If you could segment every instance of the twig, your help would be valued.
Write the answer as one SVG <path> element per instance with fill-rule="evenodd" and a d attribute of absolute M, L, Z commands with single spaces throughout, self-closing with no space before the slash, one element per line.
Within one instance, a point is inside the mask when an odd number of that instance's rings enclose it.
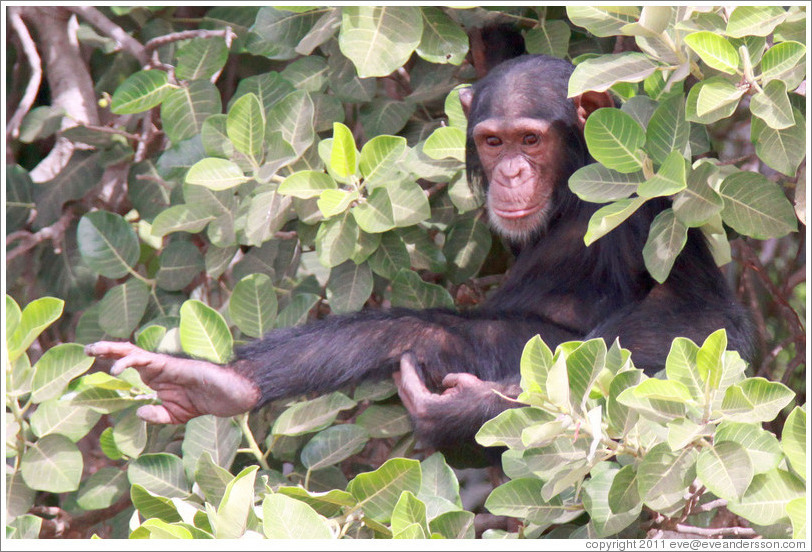
<path fill-rule="evenodd" d="M 34 42 L 19 13 L 19 8 L 11 7 L 8 14 L 9 20 L 21 43 L 24 52 L 28 60 L 31 70 L 31 74 L 24 94 L 15 112 L 9 121 L 7 128 L 7 136 L 14 138 L 19 137 L 19 129 L 23 119 L 30 110 L 38 94 L 42 79 L 42 63 Z"/>
<path fill-rule="evenodd" d="M 58 252 L 60 248 L 55 244 L 64 234 L 74 217 L 73 211 L 69 209 L 62 214 L 59 220 L 50 226 L 41 229 L 34 234 L 24 231 L 17 231 L 12 233 L 6 238 L 6 246 L 20 239 L 22 243 L 12 250 L 7 252 L 6 261 L 9 262 L 15 258 L 27 252 L 43 241 L 49 240 L 54 242 L 54 249 Z"/>
<path fill-rule="evenodd" d="M 101 11 L 94 7 L 88 6 L 68 6 L 67 9 L 80 16 L 118 43 L 119 47 L 130 54 L 137 59 L 142 66 L 146 65 L 148 58 L 147 53 L 143 45 L 126 32 L 126 31 L 106 17 Z"/>
<path fill-rule="evenodd" d="M 230 27 L 222 30 L 189 30 L 166 34 L 152 39 L 145 44 L 144 48 L 149 53 L 165 45 L 173 42 L 195 38 L 203 38 L 222 37 L 228 42 L 232 36 L 236 36 Z"/>
<path fill-rule="evenodd" d="M 701 513 L 710 511 L 715 509 L 720 508 L 727 506 L 727 501 L 724 499 L 717 499 L 697 506 L 693 509 L 692 513 Z"/>
<path fill-rule="evenodd" d="M 104 126 L 96 125 L 84 124 L 86 125 L 77 125 L 88 129 L 94 131 L 110 134 L 119 135 L 133 141 L 137 141 L 142 140 L 140 136 L 118 129 Z"/>
<path fill-rule="evenodd" d="M 738 527 L 703 528 L 677 523 L 674 528 L 675 532 L 700 535 L 711 538 L 726 536 L 751 537 L 752 538 L 758 536 L 752 528 Z"/>

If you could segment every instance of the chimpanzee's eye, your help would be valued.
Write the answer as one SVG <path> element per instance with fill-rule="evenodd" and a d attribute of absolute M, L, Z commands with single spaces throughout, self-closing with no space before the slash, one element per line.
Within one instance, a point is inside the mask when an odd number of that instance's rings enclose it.
<path fill-rule="evenodd" d="M 523 144 L 529 146 L 533 146 L 538 144 L 540 140 L 539 136 L 536 134 L 528 133 L 530 134 L 526 134 L 523 138 Z"/>
<path fill-rule="evenodd" d="M 502 145 L 502 141 L 499 137 L 495 136 L 490 136 L 486 137 L 485 142 L 488 146 L 495 147 Z"/>

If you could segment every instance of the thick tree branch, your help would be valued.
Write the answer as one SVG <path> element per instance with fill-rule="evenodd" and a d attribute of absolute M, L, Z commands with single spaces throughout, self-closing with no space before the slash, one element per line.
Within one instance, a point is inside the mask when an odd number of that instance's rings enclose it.
<path fill-rule="evenodd" d="M 148 55 L 143 45 L 131 36 L 123 29 L 110 20 L 100 11 L 97 8 L 89 6 L 72 6 L 66 8 L 78 15 L 111 38 L 115 40 L 121 49 L 129 53 L 138 60 L 142 67 L 148 63 Z"/>
<path fill-rule="evenodd" d="M 19 130 L 22 120 L 30 110 L 37 96 L 42 80 L 42 64 L 34 42 L 29 33 L 19 13 L 20 8 L 11 7 L 8 14 L 11 25 L 20 40 L 23 50 L 28 60 L 31 70 L 31 75 L 23 96 L 15 112 L 7 124 L 7 136 L 9 140 L 19 137 Z"/>
<path fill-rule="evenodd" d="M 752 528 L 738 527 L 704 528 L 681 524 L 675 524 L 675 532 L 686 534 L 692 534 L 712 538 L 719 538 L 723 536 L 727 536 L 748 537 L 752 538 L 758 536 Z"/>
<path fill-rule="evenodd" d="M 22 242 L 12 250 L 7 252 L 6 261 L 9 262 L 21 255 L 26 253 L 42 242 L 48 240 L 53 242 L 55 251 L 59 253 L 60 249 L 59 242 L 75 216 L 74 212 L 68 208 L 55 223 L 32 234 L 26 231 L 17 231 L 8 235 L 6 239 L 6 245 L 7 247 L 16 241 Z"/>
<path fill-rule="evenodd" d="M 220 30 L 190 30 L 177 32 L 164 35 L 154 38 L 147 42 L 144 47 L 148 54 L 160 47 L 173 42 L 196 38 L 205 38 L 220 37 L 225 38 L 227 46 L 236 35 L 230 28 Z"/>

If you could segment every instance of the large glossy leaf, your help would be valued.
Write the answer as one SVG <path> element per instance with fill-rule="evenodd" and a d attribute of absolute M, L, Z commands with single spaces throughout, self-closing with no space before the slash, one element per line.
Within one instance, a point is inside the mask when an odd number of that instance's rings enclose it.
<path fill-rule="evenodd" d="M 377 136 L 365 144 L 362 149 L 359 161 L 359 167 L 367 185 L 384 184 L 391 180 L 391 175 L 395 168 L 395 164 L 401 160 L 407 149 L 407 143 L 405 138 L 397 136 L 387 136 Z"/>
<path fill-rule="evenodd" d="M 374 471 L 360 474 L 349 483 L 347 489 L 359 502 L 365 514 L 374 520 L 385 523 L 389 520 L 402 492 L 408 491 L 414 494 L 418 494 L 421 484 L 421 471 L 420 464 L 417 460 L 401 458 L 394 458 L 386 461 L 381 467 Z"/>
<path fill-rule="evenodd" d="M 731 386 L 727 389 L 721 406 L 722 414 L 728 419 L 741 422 L 770 421 L 792 400 L 795 394 L 791 389 L 778 382 L 772 382 L 762 378 L 748 378 L 742 382 Z"/>
<path fill-rule="evenodd" d="M 360 77 L 386 76 L 402 66 L 420 43 L 423 30 L 423 24 L 420 11 L 412 7 L 390 6 L 381 7 L 369 6 L 356 6 L 342 8 L 342 22 L 339 37 L 339 45 L 341 52 L 353 62 Z"/>
<path fill-rule="evenodd" d="M 328 539 L 333 538 L 333 534 L 326 522 L 312 507 L 299 500 L 278 493 L 268 495 L 263 501 L 263 532 L 268 539 Z"/>
<path fill-rule="evenodd" d="M 614 479 L 620 474 L 620 470 L 612 469 L 602 470 L 599 474 L 593 475 L 590 479 L 584 482 L 583 489 L 583 502 L 585 510 L 589 513 L 590 521 L 601 538 L 614 535 L 627 527 L 638 518 L 642 503 L 638 503 L 636 507 L 626 510 L 613 511 L 611 507 L 610 493 L 614 485 Z"/>
<path fill-rule="evenodd" d="M 621 30 L 625 25 L 636 22 L 640 14 L 640 8 L 633 6 L 599 6 L 579 4 L 566 6 L 567 16 L 573 24 L 583 27 L 596 36 L 612 36 L 622 34 Z"/>
<path fill-rule="evenodd" d="M 127 338 L 135 329 L 141 320 L 146 310 L 149 299 L 150 290 L 148 285 L 138 279 L 132 279 L 109 290 L 99 304 L 99 323 L 110 335 L 120 338 Z"/>
<path fill-rule="evenodd" d="M 210 222 L 216 218 L 216 215 L 212 213 L 211 208 L 205 205 L 195 205 L 183 204 L 170 207 L 159 214 L 153 222 L 152 229 L 153 236 L 162 237 L 170 233 L 182 231 L 192 233 L 200 232 Z"/>
<path fill-rule="evenodd" d="M 714 444 L 712 448 L 703 449 L 697 459 L 697 476 L 708 489 L 718 497 L 733 500 L 739 500 L 753 479 L 754 471 L 752 461 L 742 446 L 732 441 L 725 441 Z"/>
<path fill-rule="evenodd" d="M 394 538 L 422 538 L 428 531 L 426 512 L 426 505 L 410 491 L 404 491 L 401 495 L 392 512 L 391 527 Z"/>
<path fill-rule="evenodd" d="M 423 22 L 423 33 L 416 52 L 424 59 L 433 63 L 447 63 L 458 65 L 462 62 L 468 51 L 468 37 L 464 30 L 439 8 L 433 7 L 422 7 L 421 11 Z"/>
<path fill-rule="evenodd" d="M 193 356 L 221 364 L 226 363 L 231 356 L 233 343 L 231 334 L 225 321 L 219 313 L 198 300 L 187 300 L 180 309 L 180 340 L 184 351 Z"/>
<path fill-rule="evenodd" d="M 718 425 L 714 438 L 714 443 L 721 443 L 727 441 L 734 442 L 742 446 L 750 457 L 755 474 L 764 473 L 777 467 L 782 458 L 781 446 L 774 434 L 761 428 L 758 424 L 744 423 L 725 421 Z"/>
<path fill-rule="evenodd" d="M 793 113 L 795 121 L 794 125 L 785 129 L 775 129 L 770 127 L 763 121 L 757 117 L 752 119 L 751 126 L 751 140 L 755 145 L 756 153 L 761 160 L 770 167 L 788 176 L 795 176 L 799 166 L 806 155 L 805 140 L 805 118 L 799 110 L 795 109 Z"/>
<path fill-rule="evenodd" d="M 462 162 L 465 160 L 465 131 L 457 127 L 440 127 L 435 130 L 426 141 L 423 148 L 423 152 L 432 159 L 454 158 Z"/>
<path fill-rule="evenodd" d="M 782 431 L 781 446 L 793 469 L 799 476 L 805 479 L 807 472 L 807 455 L 805 443 L 806 429 L 806 411 L 800 407 L 795 407 L 787 418 Z"/>
<path fill-rule="evenodd" d="M 313 437 L 304 447 L 301 452 L 301 462 L 308 470 L 318 470 L 334 465 L 359 452 L 363 449 L 369 439 L 370 435 L 363 427 L 353 424 L 342 424 L 325 429 Z"/>
<path fill-rule="evenodd" d="M 212 522 L 215 537 L 219 539 L 232 539 L 241 537 L 246 531 L 248 519 L 254 505 L 254 484 L 259 466 L 254 465 L 245 468 L 227 485 L 222 499 Z"/>
<path fill-rule="evenodd" d="M 117 114 L 130 114 L 142 112 L 152 108 L 163 102 L 174 87 L 169 83 L 167 73 L 161 70 L 151 69 L 136 72 L 130 76 L 117 88 L 112 97 L 111 110 Z"/>
<path fill-rule="evenodd" d="M 736 73 L 740 64 L 739 54 L 730 42 L 722 36 L 709 31 L 701 31 L 687 35 L 684 39 L 685 43 L 709 66 L 725 73 L 732 74 Z"/>
<path fill-rule="evenodd" d="M 774 129 L 786 129 L 794 124 L 793 110 L 787 92 L 787 86 L 783 81 L 775 79 L 765 85 L 763 91 L 756 94 L 751 98 L 750 108 L 752 113 L 766 122 L 768 126 Z"/>
<path fill-rule="evenodd" d="M 395 225 L 392 204 L 387 191 L 383 188 L 376 188 L 365 201 L 360 201 L 351 211 L 360 229 L 369 233 L 378 233 L 385 232 L 392 229 Z"/>
<path fill-rule="evenodd" d="M 266 125 L 265 116 L 260 101 L 257 96 L 252 93 L 248 93 L 237 99 L 229 109 L 226 125 L 227 135 L 237 150 L 256 160 L 258 159 L 262 152 L 263 143 L 265 138 Z"/>
<path fill-rule="evenodd" d="M 169 243 L 162 252 L 160 258 L 160 267 L 156 276 L 158 286 L 165 290 L 172 291 L 180 290 L 189 285 L 196 276 L 205 269 L 203 256 L 195 245 L 188 241 L 178 240 Z"/>
<path fill-rule="evenodd" d="M 485 506 L 493 515 L 504 515 L 518 518 L 540 525 L 549 524 L 567 512 L 559 495 L 548 501 L 542 499 L 541 490 L 544 484 L 541 480 L 525 478 L 513 480 L 494 489 L 485 502 Z"/>
<path fill-rule="evenodd" d="M 293 147 L 296 154 L 300 155 L 312 145 L 315 135 L 313 124 L 315 111 L 313 102 L 309 94 L 305 91 L 297 91 L 289 94 L 275 104 L 271 110 L 267 112 L 267 126 L 269 134 L 276 131 L 282 132 L 282 137 Z"/>
<path fill-rule="evenodd" d="M 229 304 L 229 311 L 231 318 L 244 334 L 254 337 L 260 337 L 273 328 L 277 311 L 277 301 L 272 281 L 266 274 L 256 273 L 241 279 L 234 288 Z"/>
<path fill-rule="evenodd" d="M 779 469 L 775 469 L 767 473 L 756 475 L 740 501 L 729 501 L 727 506 L 730 511 L 758 525 L 772 525 L 787 516 L 786 507 L 789 502 L 804 495 L 805 491 L 803 483 L 789 472 Z"/>
<path fill-rule="evenodd" d="M 453 299 L 447 290 L 441 286 L 424 281 L 416 272 L 405 268 L 399 270 L 392 281 L 392 305 L 396 306 L 419 309 L 436 307 L 455 308 Z"/>
<path fill-rule="evenodd" d="M 672 209 L 666 209 L 657 215 L 651 225 L 650 231 L 643 249 L 643 255 L 647 270 L 655 280 L 662 283 L 666 280 L 677 257 L 687 242 L 687 228 L 676 216 Z"/>
<path fill-rule="evenodd" d="M 98 470 L 82 483 L 76 498 L 79 506 L 85 510 L 97 510 L 110 507 L 114 503 L 128 491 L 130 487 L 125 471 L 114 467 L 106 467 Z"/>
<path fill-rule="evenodd" d="M 337 392 L 308 401 L 297 403 L 285 410 L 275 421 L 272 430 L 272 435 L 281 435 L 294 436 L 321 430 L 333 422 L 340 411 L 354 407 L 356 403 L 343 394 Z"/>
<path fill-rule="evenodd" d="M 179 142 L 192 137 L 201 132 L 205 120 L 210 116 L 221 113 L 221 104 L 220 93 L 212 83 L 204 80 L 198 80 L 173 90 L 168 94 L 161 106 L 161 116 L 164 131 L 173 143 Z"/>
<path fill-rule="evenodd" d="M 324 57 L 316 55 L 309 55 L 293 62 L 286 66 L 281 73 L 284 78 L 293 84 L 298 89 L 310 92 L 322 92 L 327 85 L 327 80 L 328 64 Z"/>
<path fill-rule="evenodd" d="M 185 497 L 189 494 L 187 481 L 184 472 L 181 458 L 173 454 L 163 453 L 155 453 L 153 454 L 145 454 L 130 462 L 127 473 L 130 484 L 138 484 L 148 491 L 163 497 Z"/>
<path fill-rule="evenodd" d="M 554 419 L 552 415 L 542 409 L 534 407 L 522 407 L 506 410 L 484 424 L 476 435 L 476 442 L 484 446 L 507 446 L 511 448 L 523 449 L 524 445 L 521 438 L 524 428 L 534 424 L 549 422 Z"/>
<path fill-rule="evenodd" d="M 674 504 L 682 502 L 685 489 L 691 484 L 695 477 L 696 471 L 695 467 L 697 452 L 693 449 L 685 449 L 671 453 L 668 443 L 662 443 L 657 445 L 648 452 L 641 462 L 638 469 L 638 490 L 646 505 L 657 511 L 667 512 L 673 508 Z"/>
<path fill-rule="evenodd" d="M 56 493 L 70 492 L 78 489 L 82 473 L 83 465 L 82 454 L 74 443 L 64 435 L 52 434 L 42 438 L 28 448 L 22 458 L 21 468 L 22 476 L 27 486 L 33 489 Z"/>
<path fill-rule="evenodd" d="M 638 52 L 626 52 L 619 54 L 608 54 L 592 59 L 587 59 L 578 64 L 570 78 L 568 86 L 568 97 L 573 97 L 590 90 L 602 92 L 621 82 L 639 82 L 654 73 L 658 66 L 650 57 Z"/>
<path fill-rule="evenodd" d="M 646 151 L 656 163 L 664 163 L 675 150 L 679 153 L 684 152 L 689 139 L 690 126 L 685 117 L 685 102 L 682 94 L 677 94 L 662 102 L 654 112 L 648 124 L 646 131 Z"/>
<path fill-rule="evenodd" d="M 731 13 L 727 24 L 726 33 L 730 36 L 738 38 L 744 37 L 748 35 L 761 36 L 767 36 L 773 31 L 775 27 L 786 19 L 787 15 L 787 11 L 781 6 L 771 5 L 773 6 L 738 6 Z"/>
<path fill-rule="evenodd" d="M 400 269 L 405 269 L 409 268 L 410 262 L 409 254 L 405 244 L 401 237 L 395 232 L 386 232 L 381 235 L 381 240 L 377 248 L 368 261 L 371 269 L 377 274 L 389 279 L 394 279 Z"/>
<path fill-rule="evenodd" d="M 323 265 L 329 267 L 337 266 L 348 260 L 353 253 L 358 239 L 359 229 L 354 217 L 349 212 L 339 217 L 336 217 L 321 224 L 316 234 L 316 244 L 319 261 Z"/>
<path fill-rule="evenodd" d="M 175 73 L 177 78 L 187 80 L 208 79 L 222 69 L 228 59 L 228 48 L 224 40 L 218 36 L 211 38 L 196 38 L 189 41 L 178 49 Z"/>
<path fill-rule="evenodd" d="M 242 439 L 242 433 L 234 420 L 230 418 L 222 418 L 209 415 L 205 415 L 192 419 L 187 423 L 182 445 L 183 462 L 187 475 L 192 476 L 199 465 L 198 461 L 204 453 L 208 453 L 208 460 L 221 467 L 226 469 L 230 468 Z"/>
<path fill-rule="evenodd" d="M 57 345 L 47 350 L 34 366 L 35 371 L 31 385 L 32 393 L 32 401 L 36 403 L 59 397 L 72 379 L 86 372 L 93 363 L 94 359 L 84 354 L 84 349 L 81 345 L 73 343 Z"/>
<path fill-rule="evenodd" d="M 587 119 L 584 130 L 585 139 L 591 155 L 604 166 L 622 173 L 634 173 L 642 168 L 642 155 L 640 151 L 646 141 L 646 133 L 632 117 L 620 110 L 609 108 L 603 108 L 597 110 Z"/>
<path fill-rule="evenodd" d="M 722 216 L 725 222 L 740 233 L 761 239 L 780 237 L 797 229 L 797 221 L 791 205 L 779 186 L 760 174 L 746 171 L 741 171 L 728 176 L 719 187 L 719 193 L 725 202 Z"/>
<path fill-rule="evenodd" d="M 592 215 L 588 225 L 587 231 L 584 237 L 584 244 L 589 245 L 615 228 L 633 214 L 646 200 L 646 198 L 636 197 L 634 198 L 622 199 L 609 204 L 601 208 Z"/>
<path fill-rule="evenodd" d="M 261 55 L 274 59 L 286 60 L 297 57 L 297 48 L 299 41 L 305 39 L 318 19 L 322 15 L 320 11 L 309 11 L 301 12 L 288 10 L 283 8 L 263 7 L 259 11 L 252 29 L 252 36 L 249 40 L 248 47 L 255 55 Z"/>
<path fill-rule="evenodd" d="M 698 164 L 687 174 L 686 188 L 674 197 L 673 204 L 673 209 L 678 219 L 687 226 L 694 227 L 703 225 L 720 212 L 724 204 L 723 200 L 710 184 L 710 180 L 716 176 L 718 169 L 714 164 L 707 162 Z"/>
<path fill-rule="evenodd" d="M 55 399 L 40 403 L 36 410 L 31 416 L 30 420 L 31 428 L 36 436 L 41 437 L 50 434 L 58 434 L 68 437 L 71 441 L 75 442 L 82 438 L 93 428 L 100 418 L 100 414 L 89 409 L 75 407 L 67 402 L 62 402 Z"/>
<path fill-rule="evenodd" d="M 524 37 L 527 52 L 533 54 L 542 54 L 549 55 L 554 57 L 563 58 L 567 56 L 571 32 L 570 26 L 563 20 L 546 20 L 538 26 L 527 31 Z"/>
<path fill-rule="evenodd" d="M 368 299 L 373 289 L 373 283 L 372 272 L 367 263 L 357 265 L 351 261 L 347 261 L 331 269 L 327 287 L 327 293 L 331 308 L 335 313 L 345 313 L 359 310 Z"/>
<path fill-rule="evenodd" d="M 19 315 L 19 321 L 11 334 L 8 325 L 7 330 L 6 343 L 10 362 L 14 362 L 28 348 L 44 329 L 49 326 L 61 316 L 65 302 L 60 299 L 52 297 L 43 297 L 30 302 Z M 6 296 L 7 319 L 16 304 L 10 297 Z M 11 303 L 11 309 L 8 308 Z M 19 312 L 19 306 L 16 311 Z"/>
<path fill-rule="evenodd" d="M 83 216 L 79 223 L 77 230 L 78 247 L 83 259 L 91 269 L 103 276 L 116 279 L 127 275 L 138 259 L 140 250 L 138 239 L 130 224 L 119 215 L 105 211 L 94 211 Z"/>
<path fill-rule="evenodd" d="M 569 188 L 580 198 L 585 201 L 601 203 L 627 198 L 637 191 L 637 186 L 645 181 L 642 172 L 622 173 L 609 169 L 599 163 L 593 163 L 577 170 L 569 179 Z"/>
<path fill-rule="evenodd" d="M 490 232 L 485 224 L 477 217 L 468 216 L 457 221 L 448 232 L 443 249 L 444 254 L 449 263 L 448 277 L 454 283 L 459 284 L 472 277 L 478 272 L 487 255 L 490 250 L 492 239 Z"/>
<path fill-rule="evenodd" d="M 355 174 L 357 169 L 357 158 L 358 154 L 355 146 L 355 142 L 350 129 L 341 123 L 337 122 L 333 124 L 333 139 L 330 158 L 330 168 L 340 177 L 345 178 Z"/>
<path fill-rule="evenodd" d="M 787 89 L 793 89 L 798 79 L 798 73 L 803 78 L 804 59 L 806 54 L 806 48 L 802 43 L 791 41 L 776 44 L 765 52 L 761 61 L 762 78 L 765 84 L 775 79 L 780 79 L 787 83 Z"/>

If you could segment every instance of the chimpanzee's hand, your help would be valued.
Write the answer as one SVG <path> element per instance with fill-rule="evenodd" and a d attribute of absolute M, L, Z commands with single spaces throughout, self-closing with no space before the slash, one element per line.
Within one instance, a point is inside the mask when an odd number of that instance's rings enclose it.
<path fill-rule="evenodd" d="M 432 393 L 417 374 L 416 359 L 410 352 L 402 356 L 400 362 L 400 371 L 393 373 L 399 395 L 413 422 L 416 432 L 429 442 L 440 445 L 445 444 L 454 437 L 465 436 L 466 432 L 473 435 L 482 423 L 506 407 L 498 405 L 505 401 L 494 392 L 502 387 L 499 383 L 484 381 L 470 373 L 450 373 L 445 376 L 442 383 L 446 389 L 440 394 Z"/>
<path fill-rule="evenodd" d="M 246 412 L 256 405 L 260 395 L 258 388 L 250 381 L 228 368 L 207 361 L 174 357 L 166 354 L 152 353 L 126 342 L 102 342 L 86 345 L 85 350 L 86 355 L 117 360 L 109 371 L 116 376 L 129 367 L 135 368 L 145 383 L 155 390 L 162 404 L 141 406 L 136 413 L 139 417 L 150 423 L 183 423 L 194 417 L 207 414 L 226 417 Z"/>

